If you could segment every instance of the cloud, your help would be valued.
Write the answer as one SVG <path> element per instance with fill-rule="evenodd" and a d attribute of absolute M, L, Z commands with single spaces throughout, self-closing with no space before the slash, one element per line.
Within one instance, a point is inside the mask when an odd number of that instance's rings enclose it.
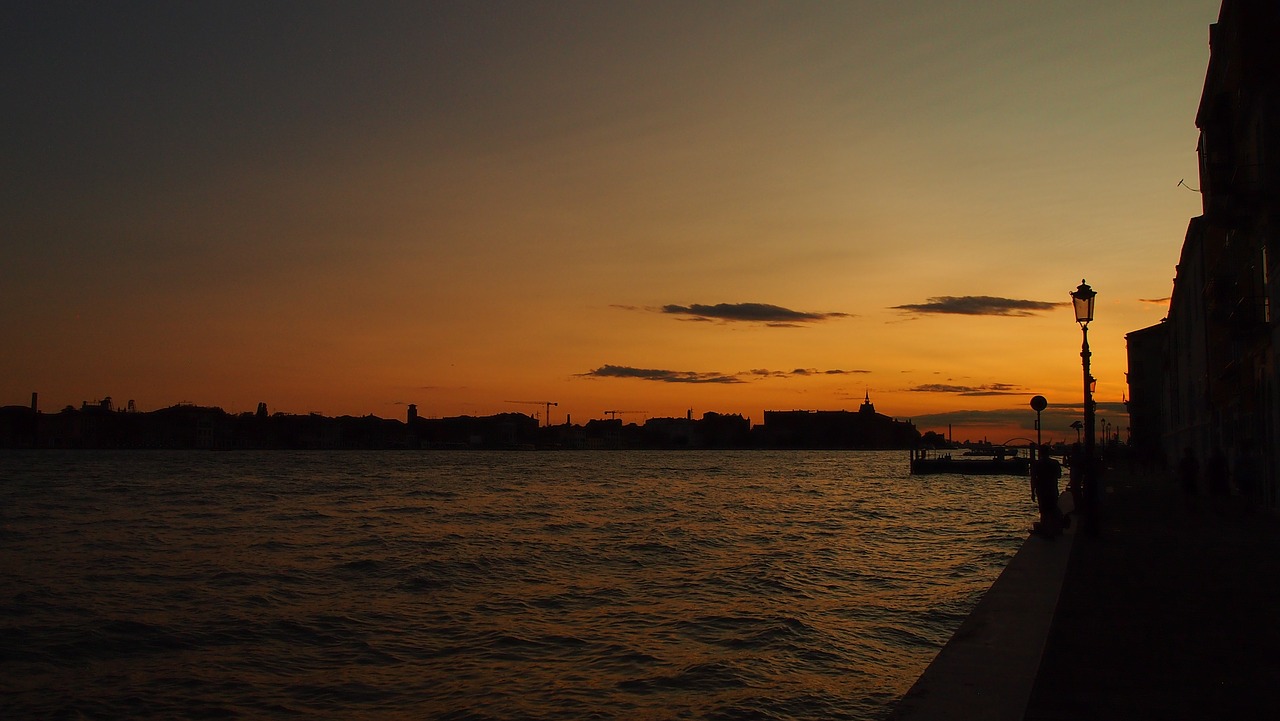
<path fill-rule="evenodd" d="M 714 305 L 695 304 L 687 306 L 670 304 L 661 306 L 660 313 L 686 316 L 685 320 L 698 321 L 743 322 L 762 323 L 771 327 L 795 327 L 801 324 L 819 322 L 834 319 L 852 317 L 850 314 L 837 312 L 812 312 L 798 311 L 770 304 L 760 303 L 722 303 Z"/>
<path fill-rule="evenodd" d="M 1171 301 L 1171 297 L 1163 297 L 1165 298 L 1145 299 L 1137 299 L 1142 303 L 1162 305 L 1167 305 Z"/>
<path fill-rule="evenodd" d="M 1095 401 L 1095 416 L 1101 417 L 1106 416 L 1108 417 L 1113 416 L 1128 415 L 1128 411 L 1124 403 L 1120 402 L 1099 402 Z M 1048 407 L 1051 409 L 1059 409 L 1079 414 L 1082 414 L 1083 402 L 1083 398 L 1073 402 L 1057 403 L 1049 403 Z"/>
<path fill-rule="evenodd" d="M 577 375 L 581 377 L 610 378 L 628 378 L 667 383 L 691 383 L 695 384 L 708 383 L 740 383 L 745 382 L 735 376 L 726 374 L 690 371 L 679 371 L 656 369 L 645 369 L 623 366 L 605 365 L 588 372 Z"/>
<path fill-rule="evenodd" d="M 808 376 L 831 375 L 841 375 L 868 374 L 872 371 L 859 369 L 851 370 L 842 370 L 838 369 L 822 370 L 810 368 L 797 368 L 788 373 L 780 372 L 788 376 Z"/>
<path fill-rule="evenodd" d="M 908 313 L 929 314 L 946 314 L 1025 317 L 1052 310 L 1058 307 L 1068 305 L 1064 302 L 1060 303 L 1003 298 L 988 296 L 944 296 L 931 298 L 925 303 L 894 306 L 890 308 Z"/>
<path fill-rule="evenodd" d="M 765 369 L 753 369 L 745 374 L 758 377 L 783 378 L 850 375 L 872 373 L 868 370 L 856 369 L 849 370 L 837 369 L 797 368 L 789 371 L 776 371 Z"/>
<path fill-rule="evenodd" d="M 605 365 L 588 372 L 577 374 L 577 377 L 608 378 L 628 378 L 669 383 L 745 383 L 744 377 L 751 379 L 780 378 L 784 379 L 800 377 L 848 375 L 870 373 L 870 371 L 857 369 L 852 370 L 832 369 L 827 370 L 799 368 L 789 371 L 777 371 L 766 369 L 756 369 L 735 373 L 680 371 L 661 369 L 645 369 L 626 366 Z"/>
<path fill-rule="evenodd" d="M 997 383 L 975 386 L 940 384 L 920 384 L 907 390 L 911 392 L 936 393 L 945 393 L 971 397 L 1021 395 L 1029 392 L 1024 388 L 1010 384 Z"/>

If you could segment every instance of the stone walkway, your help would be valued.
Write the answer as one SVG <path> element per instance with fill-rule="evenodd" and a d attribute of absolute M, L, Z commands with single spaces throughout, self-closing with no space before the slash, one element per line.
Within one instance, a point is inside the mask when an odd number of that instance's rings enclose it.
<path fill-rule="evenodd" d="M 1076 537 L 1025 718 L 1029 721 L 1101 721 L 1113 719 L 1280 719 L 1280 520 L 1273 514 L 1252 512 L 1236 498 L 1182 498 L 1168 474 L 1134 474 L 1112 470 L 1107 479 L 1100 534 Z"/>

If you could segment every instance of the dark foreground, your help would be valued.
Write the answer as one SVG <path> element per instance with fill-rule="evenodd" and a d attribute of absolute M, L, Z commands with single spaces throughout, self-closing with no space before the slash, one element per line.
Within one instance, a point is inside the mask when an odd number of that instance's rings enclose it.
<path fill-rule="evenodd" d="M 1111 472 L 1099 536 L 1077 535 L 1025 718 L 1031 721 L 1066 719 L 1272 719 L 1280 707 L 1280 522 L 1272 513 L 1252 512 L 1238 498 L 1182 497 L 1169 475 Z"/>

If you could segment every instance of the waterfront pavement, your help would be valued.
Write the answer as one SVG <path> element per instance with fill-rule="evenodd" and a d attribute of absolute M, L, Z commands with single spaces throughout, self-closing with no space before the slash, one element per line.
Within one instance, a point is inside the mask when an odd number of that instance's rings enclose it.
<path fill-rule="evenodd" d="M 995 721 L 1108 721 L 1114 719 L 1280 719 L 1280 521 L 1275 514 L 1253 511 L 1239 498 L 1183 497 L 1168 473 L 1140 473 L 1113 467 L 1107 474 L 1098 535 L 1073 531 L 1053 541 L 1032 536 L 890 716 L 895 721 L 926 719 L 981 719 Z"/>
<path fill-rule="evenodd" d="M 1280 522 L 1274 514 L 1252 510 L 1241 498 L 1183 497 L 1169 473 L 1139 473 L 1114 468 L 1107 475 L 1099 535 L 1076 537 L 1025 718 L 1029 721 L 1136 719 L 1280 719 Z"/>

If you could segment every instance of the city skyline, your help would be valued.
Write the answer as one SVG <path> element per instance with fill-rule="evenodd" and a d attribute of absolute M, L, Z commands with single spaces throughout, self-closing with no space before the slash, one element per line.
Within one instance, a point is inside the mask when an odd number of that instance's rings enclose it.
<path fill-rule="evenodd" d="M 69 12 L 31 2 L 7 7 L 5 85 L 16 106 L 5 123 L 4 262 L 12 272 L 1 293 L 0 325 L 11 349 L 0 360 L 0 405 L 23 405 L 34 389 L 49 409 L 110 395 L 156 409 L 184 401 L 245 412 L 264 401 L 285 412 L 400 417 L 408 403 L 435 417 L 534 411 L 513 401 L 555 402 L 553 423 L 628 408 L 658 418 L 711 411 L 759 419 L 765 409 L 853 410 L 868 392 L 883 412 L 962 439 L 1019 430 L 1037 393 L 1066 414 L 1081 401 L 1080 338 L 1067 295 L 1084 277 L 1100 294 L 1090 338 L 1100 403 L 1118 404 L 1126 392 L 1124 334 L 1163 318 L 1187 221 L 1199 213 L 1195 118 L 1218 2 L 1083 2 L 1060 8 L 991 1 L 958 7 L 942 3 L 763 4 L 317 4 L 88 7 Z M 1065 441 L 1071 429 L 1044 427 Z"/>

